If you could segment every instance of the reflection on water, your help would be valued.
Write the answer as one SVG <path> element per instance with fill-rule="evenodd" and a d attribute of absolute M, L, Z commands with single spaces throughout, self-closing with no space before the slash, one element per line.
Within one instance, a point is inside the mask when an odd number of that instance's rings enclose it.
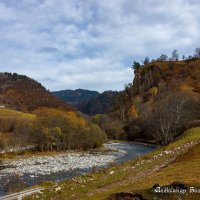
<path fill-rule="evenodd" d="M 0 170 L 0 196 L 2 196 L 8 193 L 12 193 L 17 191 L 22 190 L 27 187 L 39 184 L 45 181 L 60 181 L 68 179 L 84 174 L 93 170 L 95 166 L 90 165 L 89 162 L 88 167 L 84 168 L 78 168 L 79 166 L 78 165 L 76 169 L 67 171 L 61 171 L 57 173 L 52 173 L 52 174 L 36 176 L 36 175 L 26 173 L 22 174 L 3 174 Z M 115 162 L 118 163 L 122 163 L 129 160 L 136 158 L 138 156 L 142 155 L 151 151 L 155 149 L 155 147 L 147 145 L 124 142 L 119 142 L 121 143 L 109 143 L 105 144 L 105 146 L 111 149 L 115 149 L 119 151 L 117 152 L 111 152 L 107 153 L 116 156 Z M 108 164 L 101 163 L 103 164 L 101 165 L 96 168 L 100 168 L 108 166 Z"/>

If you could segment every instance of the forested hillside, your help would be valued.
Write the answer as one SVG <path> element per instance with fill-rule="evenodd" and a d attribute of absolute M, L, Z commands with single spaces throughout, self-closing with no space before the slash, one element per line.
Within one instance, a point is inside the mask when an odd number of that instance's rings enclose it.
<path fill-rule="evenodd" d="M 60 108 L 66 110 L 73 110 L 73 108 L 71 107 L 66 103 L 60 100 L 54 96 L 49 92 L 39 83 L 32 79 L 28 77 L 23 75 L 19 75 L 15 73 L 0 73 L 0 105 L 3 106 L 14 109 L 25 111 L 30 111 L 40 107 Z"/>
<path fill-rule="evenodd" d="M 189 59 L 180 61 L 176 60 L 170 61 L 160 60 L 149 62 L 145 62 L 142 66 L 140 63 L 134 62 L 133 66 L 134 76 L 133 82 L 127 85 L 124 91 L 120 92 L 116 98 L 114 103 L 112 106 L 108 115 L 99 115 L 93 117 L 93 121 L 101 126 L 107 133 L 110 137 L 117 139 L 121 138 L 125 139 L 134 140 L 136 139 L 148 141 L 153 140 L 158 143 L 164 145 L 168 144 L 181 134 L 185 130 L 191 127 L 200 125 L 200 59 L 196 58 Z"/>
<path fill-rule="evenodd" d="M 102 114 L 107 112 L 110 108 L 113 102 L 115 97 L 118 93 L 119 92 L 109 91 L 105 91 L 97 96 L 92 98 L 87 101 L 85 101 L 77 105 L 76 106 L 77 109 L 81 111 L 81 112 L 89 115 Z"/>
<path fill-rule="evenodd" d="M 90 115 L 101 114 L 106 113 L 111 106 L 115 97 L 118 93 L 119 92 L 111 91 L 106 91 L 102 93 L 101 94 L 95 91 L 86 90 L 80 89 L 76 89 L 78 90 L 64 90 L 53 92 L 51 93 L 60 99 L 73 106 L 78 110 L 85 114 Z"/>
<path fill-rule="evenodd" d="M 67 90 L 55 91 L 51 93 L 53 94 L 57 97 L 61 99 L 67 103 L 76 107 L 76 105 L 80 104 L 89 100 L 92 98 L 93 98 L 99 95 L 100 94 L 96 91 L 93 91 L 81 89 L 78 89 L 74 90 Z"/>
<path fill-rule="evenodd" d="M 79 149 L 85 149 L 99 147 L 102 143 L 106 141 L 106 135 L 99 127 L 83 117 L 70 106 L 66 103 L 54 96 L 44 88 L 41 84 L 26 76 L 9 73 L 0 73 L 0 150 L 8 150 L 17 147 L 34 146 L 35 150 L 44 151 Z"/>

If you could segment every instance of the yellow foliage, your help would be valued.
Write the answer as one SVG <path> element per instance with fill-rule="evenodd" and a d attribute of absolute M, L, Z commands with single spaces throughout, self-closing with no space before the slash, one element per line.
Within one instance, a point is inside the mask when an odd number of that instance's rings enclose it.
<path fill-rule="evenodd" d="M 127 115 L 128 113 L 128 117 L 134 119 L 136 119 L 138 116 L 137 110 L 135 105 L 132 105 L 129 109 Z"/>
<path fill-rule="evenodd" d="M 0 109 L 0 147 L 11 145 L 16 145 L 30 143 L 34 143 L 38 145 L 38 149 L 42 151 L 48 150 L 52 151 L 54 149 L 58 150 L 75 149 L 84 149 L 97 147 L 101 144 L 106 140 L 106 136 L 104 132 L 97 126 L 93 124 L 76 113 L 71 111 L 64 111 L 56 109 L 46 108 L 41 108 L 36 110 L 31 114 L 5 109 Z M 13 137 L 6 138 L 1 132 L 8 134 L 8 133 Z"/>
<path fill-rule="evenodd" d="M 70 120 L 71 123 L 79 126 L 84 127 L 86 124 L 86 120 L 84 118 L 80 117 L 79 118 L 75 112 L 66 112 L 66 117 L 69 121 Z"/>
<path fill-rule="evenodd" d="M 155 96 L 158 92 L 158 88 L 157 87 L 153 87 L 149 89 L 150 94 L 153 96 Z"/>
<path fill-rule="evenodd" d="M 78 116 L 75 112 L 71 111 L 62 111 L 57 109 L 47 108 L 41 108 L 43 109 L 34 110 L 36 111 L 32 112 L 38 116 L 43 117 L 41 116 L 46 117 L 56 117 L 57 119 L 61 118 L 65 118 L 66 120 L 70 122 L 71 125 L 74 125 L 78 127 L 80 126 L 82 127 L 86 126 L 87 122 L 84 118 Z"/>

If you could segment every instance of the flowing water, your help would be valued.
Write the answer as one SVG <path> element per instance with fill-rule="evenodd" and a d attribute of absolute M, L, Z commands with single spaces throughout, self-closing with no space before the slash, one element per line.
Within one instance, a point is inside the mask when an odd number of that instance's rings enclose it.
<path fill-rule="evenodd" d="M 60 154 L 53 156 L 33 156 L 29 158 L 25 158 L 14 161 L 10 164 L 10 168 L 0 170 L 0 196 L 10 193 L 14 192 L 17 190 L 22 190 L 27 187 L 39 184 L 45 181 L 60 181 L 78 176 L 86 173 L 91 171 L 95 168 L 99 168 L 108 167 L 112 163 L 122 163 L 129 160 L 134 159 L 139 156 L 147 153 L 154 150 L 155 146 L 126 142 L 121 142 L 119 143 L 108 143 L 103 145 L 113 150 L 105 153 L 68 153 Z"/>

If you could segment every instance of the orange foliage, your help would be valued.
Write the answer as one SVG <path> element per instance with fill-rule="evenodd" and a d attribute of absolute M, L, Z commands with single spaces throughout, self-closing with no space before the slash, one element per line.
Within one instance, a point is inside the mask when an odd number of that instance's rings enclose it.
<path fill-rule="evenodd" d="M 137 106 L 133 105 L 129 108 L 127 115 L 128 113 L 128 117 L 131 119 L 136 119 L 138 116 L 137 109 L 136 111 L 136 107 Z"/>

